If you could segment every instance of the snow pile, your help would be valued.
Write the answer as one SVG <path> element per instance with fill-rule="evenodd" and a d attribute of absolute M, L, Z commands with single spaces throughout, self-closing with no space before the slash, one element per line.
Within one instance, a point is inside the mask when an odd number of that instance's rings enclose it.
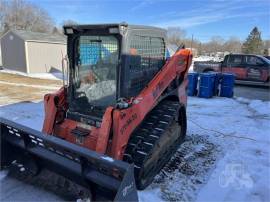
<path fill-rule="evenodd" d="M 256 111 L 258 113 L 262 115 L 269 115 L 270 113 L 270 102 L 264 102 L 260 100 L 254 100 L 250 102 L 248 106 L 252 109 Z"/>
<path fill-rule="evenodd" d="M 245 104 L 249 104 L 251 100 L 246 98 L 240 97 L 236 97 L 235 99 L 239 102 Z"/>

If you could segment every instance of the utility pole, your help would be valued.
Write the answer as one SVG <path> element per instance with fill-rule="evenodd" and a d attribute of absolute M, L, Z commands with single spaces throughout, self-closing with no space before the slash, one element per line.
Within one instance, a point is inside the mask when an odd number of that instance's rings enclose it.
<path fill-rule="evenodd" d="M 191 45 L 191 49 L 192 51 L 193 41 L 193 33 L 192 35 Z"/>

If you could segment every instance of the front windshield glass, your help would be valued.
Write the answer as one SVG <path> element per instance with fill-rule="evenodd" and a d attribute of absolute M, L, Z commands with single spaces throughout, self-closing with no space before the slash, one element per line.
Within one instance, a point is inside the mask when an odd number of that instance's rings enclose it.
<path fill-rule="evenodd" d="M 118 41 L 116 37 L 112 36 L 80 36 L 78 40 L 77 52 L 75 70 L 75 82 L 74 80 L 75 88 L 75 98 L 78 99 L 87 100 L 88 103 L 95 106 L 106 106 L 111 105 L 115 102 L 116 98 L 116 71 L 118 63 L 119 51 Z"/>
<path fill-rule="evenodd" d="M 262 59 L 269 65 L 270 65 L 270 58 L 263 57 L 261 56 Z"/>

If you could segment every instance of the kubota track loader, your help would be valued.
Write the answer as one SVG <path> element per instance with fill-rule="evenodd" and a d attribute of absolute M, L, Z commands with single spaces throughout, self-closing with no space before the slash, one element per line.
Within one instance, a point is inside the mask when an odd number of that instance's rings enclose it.
<path fill-rule="evenodd" d="M 137 189 L 143 189 L 151 183 L 154 177 L 169 160 L 185 137 L 186 131 L 186 101 L 187 73 L 193 56 L 189 50 L 179 48 L 173 56 L 166 60 L 165 56 L 166 48 L 165 42 L 166 36 L 165 30 L 153 27 L 123 24 L 79 25 L 65 26 L 64 31 L 67 37 L 68 61 L 68 83 L 55 93 L 45 95 L 44 99 L 45 111 L 45 118 L 42 132 L 37 131 L 2 118 L 1 119 L 1 168 L 6 168 L 13 165 L 23 165 L 26 170 L 33 169 L 37 172 L 43 168 L 49 169 L 90 189 L 94 200 L 105 199 L 121 201 L 130 201 L 137 200 Z"/>

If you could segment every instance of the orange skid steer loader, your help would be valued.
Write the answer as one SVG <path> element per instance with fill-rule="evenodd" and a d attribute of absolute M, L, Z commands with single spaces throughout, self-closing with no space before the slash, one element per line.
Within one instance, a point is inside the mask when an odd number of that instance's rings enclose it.
<path fill-rule="evenodd" d="M 68 82 L 56 93 L 44 95 L 45 115 L 42 133 L 5 119 L 1 117 L 1 169 L 13 166 L 15 160 L 28 169 L 40 170 L 46 168 L 90 189 L 94 200 L 138 201 L 137 189 L 141 190 L 147 187 L 153 180 L 155 176 L 169 160 L 183 140 L 186 134 L 186 104 L 187 72 L 192 60 L 192 55 L 190 51 L 180 47 L 173 56 L 166 60 L 165 30 L 153 27 L 123 24 L 79 25 L 65 26 L 64 31 L 67 37 L 68 65 Z"/>

